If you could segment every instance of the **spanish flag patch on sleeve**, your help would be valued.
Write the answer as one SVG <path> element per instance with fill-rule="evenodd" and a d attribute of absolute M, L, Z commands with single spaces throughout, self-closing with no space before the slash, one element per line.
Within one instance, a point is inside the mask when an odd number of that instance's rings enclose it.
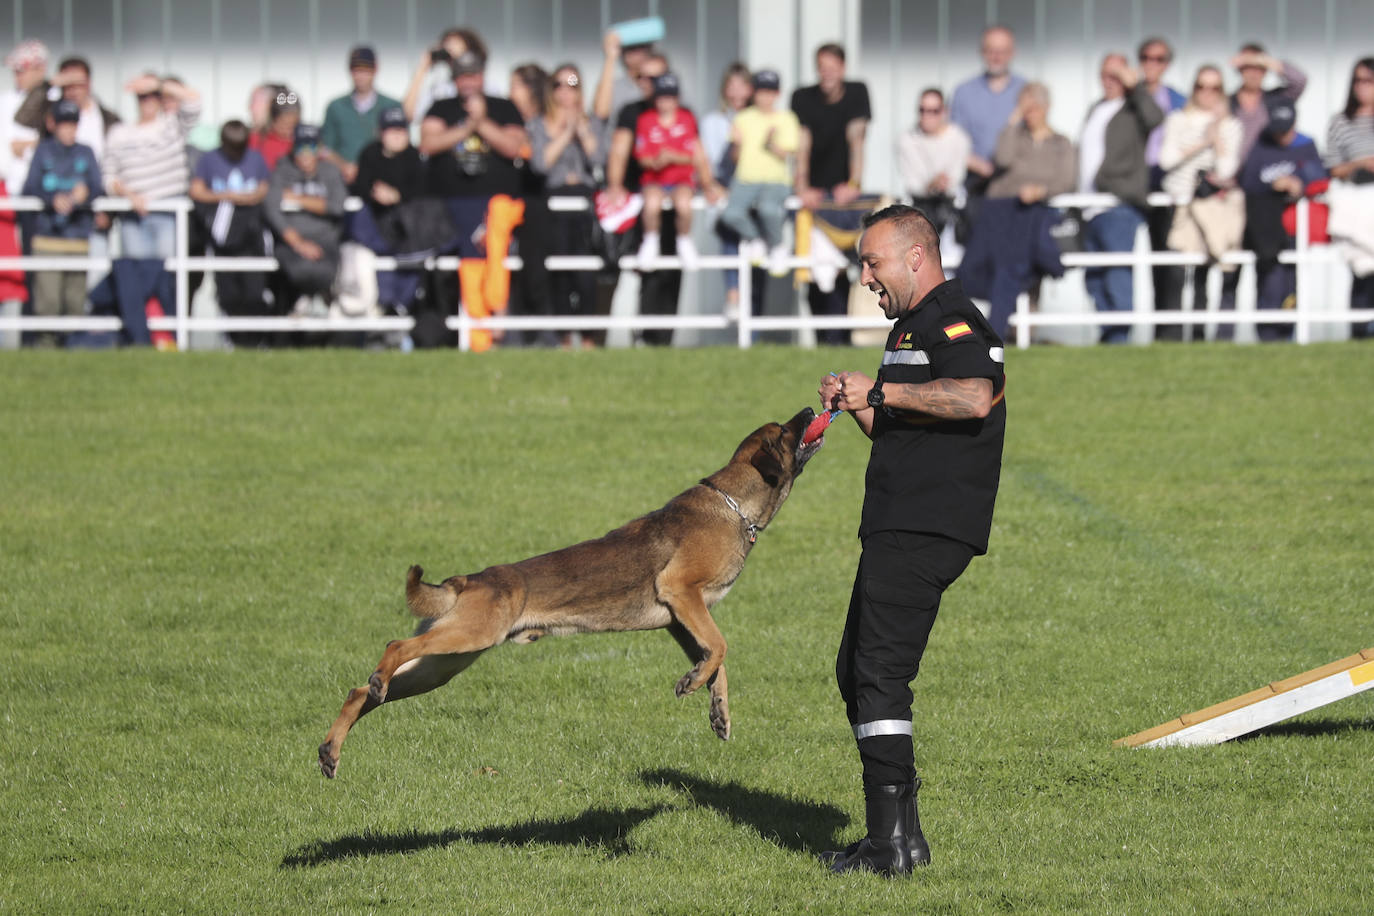
<path fill-rule="evenodd" d="M 967 322 L 958 322 L 944 327 L 943 330 L 948 340 L 953 340 L 973 333 Z"/>

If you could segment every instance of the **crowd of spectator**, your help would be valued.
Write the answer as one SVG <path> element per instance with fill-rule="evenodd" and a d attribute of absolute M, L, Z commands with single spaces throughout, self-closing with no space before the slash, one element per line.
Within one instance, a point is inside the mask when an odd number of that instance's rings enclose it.
<path fill-rule="evenodd" d="M 213 280 L 220 309 L 229 316 L 415 314 L 415 331 L 390 343 L 425 346 L 452 342 L 442 320 L 462 306 L 471 315 L 608 315 L 623 254 L 636 256 L 642 315 L 676 313 L 683 271 L 699 265 L 692 221 L 708 219 L 725 253 L 743 252 L 755 275 L 753 303 L 740 303 L 736 272 L 724 272 L 723 309 L 759 308 L 769 277 L 804 282 L 813 315 L 847 313 L 851 284 L 842 266 L 879 194 L 863 178 L 871 108 L 865 83 L 848 80 L 845 48 L 829 43 L 816 50 L 817 84 L 786 90 L 777 71 L 732 64 L 721 77 L 718 103 L 700 116 L 685 104 L 671 62 L 650 37 L 607 31 L 594 88 L 573 63 L 515 67 L 506 96 L 491 95 L 487 45 L 471 28 L 453 28 L 426 51 L 399 99 L 377 88 L 378 56 L 368 45 L 351 48 L 346 61 L 350 90 L 329 102 L 321 124 L 303 123 L 300 92 L 285 84 L 263 83 L 247 99 L 247 118 L 203 126 L 200 92 L 170 74 L 142 73 L 124 86 L 137 100 L 137 119 L 124 122 L 92 95 L 89 62 L 74 55 L 53 64 L 40 41 L 24 41 L 6 57 L 14 87 L 0 95 L 0 194 L 39 197 L 41 211 L 0 214 L 0 254 L 44 256 L 42 270 L 0 272 L 0 303 L 41 316 L 81 315 L 103 306 L 123 316 L 128 343 L 158 343 L 145 320 L 172 297 L 162 262 L 176 251 L 175 219 L 159 201 L 191 199 L 190 254 L 276 258 L 276 272 L 220 271 Z M 939 86 L 915 91 L 914 119 L 894 148 L 904 195 L 966 249 L 958 273 L 971 295 L 988 300 L 993 328 L 1005 332 L 1017 298 L 1062 272 L 1061 251 L 1126 252 L 1145 228 L 1153 248 L 1201 254 L 1201 268 L 1153 267 L 1155 310 L 1182 309 L 1189 270 L 1194 306 L 1204 307 L 1210 266 L 1221 272 L 1219 309 L 1235 308 L 1237 270 L 1222 256 L 1240 246 L 1255 252 L 1259 308 L 1292 308 L 1297 293 L 1294 267 L 1279 258 L 1295 241 L 1294 201 L 1326 193 L 1329 207 L 1314 208 L 1313 239 L 1341 241 L 1355 275 L 1350 305 L 1374 309 L 1374 58 L 1355 64 L 1345 108 L 1331 117 L 1323 154 L 1293 126 L 1307 80 L 1302 70 L 1249 42 L 1228 62 L 1240 83 L 1228 97 L 1221 65 L 1199 66 L 1186 93 L 1167 85 L 1173 48 L 1160 36 L 1100 58 L 1100 93 L 1071 139 L 1050 127 L 1051 90 L 1015 73 L 1016 36 L 996 25 L 981 36 L 982 71 L 947 93 Z M 1131 267 L 1094 265 L 1085 270 L 1086 289 L 1100 312 L 1130 312 L 1134 306 Z M 606 334 L 483 332 L 471 337 L 476 351 L 497 345 L 598 346 Z M 50 259 L 76 255 L 115 258 L 108 277 L 49 267 Z M 1051 201 L 1066 192 L 1110 194 L 1114 204 L 1066 213 Z M 547 270 L 550 255 L 601 256 L 601 270 Z M 234 333 L 235 346 L 271 345 L 300 337 Z M 1261 339 L 1289 339 L 1292 325 L 1261 324 Z M 1196 336 L 1202 328 L 1161 325 L 1156 338 Z M 1106 324 L 1102 342 L 1127 341 L 1130 325 Z M 92 201 L 102 196 L 127 200 L 127 210 L 92 210 Z M 456 274 L 425 269 L 443 254 L 458 256 Z M 62 345 L 64 336 L 47 330 L 30 337 L 35 346 Z M 639 335 L 644 344 L 667 344 L 672 332 L 649 329 Z M 848 332 L 831 328 L 819 334 L 823 343 L 847 344 Z M 505 259 L 518 251 L 524 266 L 514 280 Z M 789 246 L 787 200 L 799 200 Z M 395 258 L 396 270 L 374 270 L 376 256 Z M 1146 202 L 1158 190 L 1169 194 L 1170 207 Z"/>

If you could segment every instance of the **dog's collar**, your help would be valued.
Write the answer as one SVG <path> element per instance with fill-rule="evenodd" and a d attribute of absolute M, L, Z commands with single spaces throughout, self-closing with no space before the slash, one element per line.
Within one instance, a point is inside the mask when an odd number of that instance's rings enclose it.
<path fill-rule="evenodd" d="M 738 515 L 745 524 L 745 535 L 749 544 L 754 544 L 757 540 L 758 533 L 767 526 L 754 523 L 743 511 L 737 501 L 730 495 L 704 478 L 699 484 L 720 494 L 724 499 L 728 507 Z"/>

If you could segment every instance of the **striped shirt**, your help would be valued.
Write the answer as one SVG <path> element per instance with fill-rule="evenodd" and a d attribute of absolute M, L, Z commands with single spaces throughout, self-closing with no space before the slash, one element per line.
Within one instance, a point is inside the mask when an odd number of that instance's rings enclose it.
<path fill-rule="evenodd" d="M 102 170 L 108 185 L 117 180 L 122 191 L 140 194 L 151 201 L 185 195 L 189 187 L 189 172 L 185 150 L 187 133 L 199 120 L 201 109 L 200 102 L 185 102 L 175 116 L 163 113 L 147 123 L 121 123 L 111 129 L 106 140 Z"/>
<path fill-rule="evenodd" d="M 1360 116 L 1349 120 L 1343 112 L 1334 115 L 1329 124 L 1324 163 L 1329 168 L 1368 157 L 1374 156 L 1374 116 Z"/>

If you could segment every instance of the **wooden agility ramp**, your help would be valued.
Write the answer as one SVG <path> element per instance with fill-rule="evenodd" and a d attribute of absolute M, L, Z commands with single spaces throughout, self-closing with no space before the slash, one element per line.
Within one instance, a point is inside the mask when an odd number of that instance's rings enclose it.
<path fill-rule="evenodd" d="M 1186 714 L 1155 727 L 1115 741 L 1114 745 L 1132 748 L 1211 745 L 1226 741 L 1374 687 L 1374 647 L 1345 658 L 1206 708 Z"/>

